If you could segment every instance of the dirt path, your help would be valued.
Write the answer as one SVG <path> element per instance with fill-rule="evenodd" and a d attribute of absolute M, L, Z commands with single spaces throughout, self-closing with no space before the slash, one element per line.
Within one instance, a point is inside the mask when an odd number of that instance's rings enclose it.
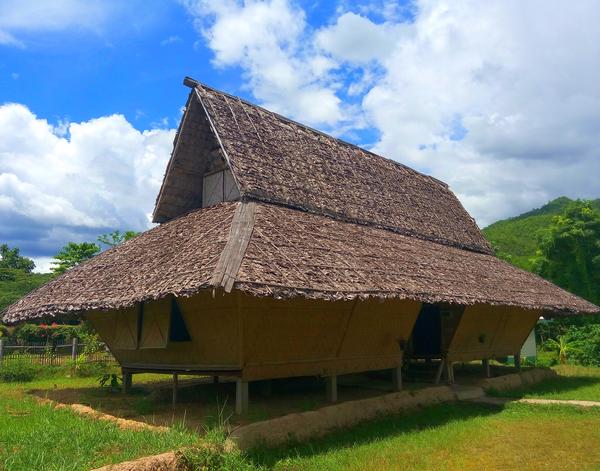
<path fill-rule="evenodd" d="M 567 400 L 541 399 L 528 398 L 518 399 L 487 396 L 483 396 L 477 398 L 469 399 L 473 402 L 498 406 L 502 406 L 508 403 L 517 402 L 515 403 L 538 404 L 548 404 L 569 405 L 583 407 L 600 407 L 600 401 Z"/>

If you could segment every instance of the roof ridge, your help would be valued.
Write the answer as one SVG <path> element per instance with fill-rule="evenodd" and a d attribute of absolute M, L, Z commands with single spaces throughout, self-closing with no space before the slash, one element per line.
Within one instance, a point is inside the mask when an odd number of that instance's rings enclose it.
<path fill-rule="evenodd" d="M 328 139 L 336 141 L 343 145 L 359 150 L 374 157 L 396 165 L 418 176 L 431 181 L 444 187 L 449 188 L 448 184 L 437 178 L 419 171 L 409 166 L 390 158 L 378 154 L 360 146 L 331 135 L 312 127 L 289 118 L 243 98 L 223 91 L 189 77 L 185 77 L 184 81 L 184 85 L 195 88 L 201 87 L 235 100 L 252 107 L 256 108 L 281 120 L 298 126 L 306 130 L 324 137 Z"/>

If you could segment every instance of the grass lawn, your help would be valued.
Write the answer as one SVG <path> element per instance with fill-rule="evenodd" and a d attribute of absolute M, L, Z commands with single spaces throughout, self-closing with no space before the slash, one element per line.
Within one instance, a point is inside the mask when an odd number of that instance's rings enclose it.
<path fill-rule="evenodd" d="M 575 400 L 600 401 L 600 368 L 586 367 L 567 365 L 563 365 L 553 368 L 561 375 L 556 378 L 546 380 L 536 385 L 509 391 L 497 392 L 492 392 L 491 395 L 515 398 L 531 398 Z"/>
<path fill-rule="evenodd" d="M 504 408 L 472 403 L 455 403 L 436 406 L 398 416 L 383 418 L 306 443 L 294 444 L 279 448 L 254 450 L 226 469 L 232 470 L 247 469 L 272 470 L 430 470 L 491 470 L 600 469 L 600 409 L 584 409 L 568 406 L 556 406 L 510 403 Z M 0 470 L 84 470 L 191 445 L 199 441 L 199 435 L 178 425 L 166 433 L 121 430 L 111 423 L 83 418 L 67 410 L 56 410 L 35 401 L 26 391 L 94 390 L 97 378 L 69 378 L 55 376 L 25 384 L 0 384 Z M 517 396 L 591 400 L 600 400 L 600 368 L 559 367 L 561 377 L 513 394 Z M 138 375 L 135 382 L 140 384 L 167 379 L 156 375 Z"/>
<path fill-rule="evenodd" d="M 392 417 L 364 424 L 347 431 L 339 432 L 309 443 L 272 450 L 257 450 L 248 457 L 253 464 L 268 469 L 287 470 L 515 470 L 600 469 L 600 410 L 584 410 L 568 406 L 535 406 L 513 403 L 502 409 L 467 403 L 458 403 L 435 406 L 398 417 Z"/>
<path fill-rule="evenodd" d="M 84 418 L 75 414 L 68 410 L 56 410 L 47 405 L 41 405 L 24 392 L 30 388 L 49 389 L 68 387 L 88 387 L 96 384 L 96 378 L 72 378 L 55 377 L 24 384 L 12 384 L 0 383 L 0 470 L 86 470 L 108 464 L 167 451 L 181 446 L 195 443 L 198 439 L 197 435 L 177 427 L 165 433 L 146 431 L 124 431 L 111 423 Z"/>

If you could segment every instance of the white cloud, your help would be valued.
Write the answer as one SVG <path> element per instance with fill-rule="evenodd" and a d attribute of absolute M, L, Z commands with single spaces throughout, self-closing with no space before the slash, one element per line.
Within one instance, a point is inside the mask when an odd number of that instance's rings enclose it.
<path fill-rule="evenodd" d="M 41 256 L 51 253 L 69 240 L 92 240 L 101 232 L 117 229 L 146 230 L 150 225 L 149 219 L 172 146 L 174 130 L 137 131 L 122 115 L 107 116 L 80 123 L 68 123 L 66 132 L 37 117 L 24 106 L 16 104 L 0 105 L 0 218 L 4 222 L 0 227 L 0 239 L 20 246 L 26 255 Z"/>
<path fill-rule="evenodd" d="M 255 1 L 183 0 L 184 5 L 195 19 L 195 25 L 215 54 L 215 64 L 220 67 L 239 65 L 243 68 L 254 96 L 269 108 L 291 117 L 302 119 L 307 123 L 332 126 L 344 120 L 344 107 L 335 92 L 336 85 L 328 73 L 335 64 L 315 51 L 307 37 L 307 26 L 304 12 L 287 0 L 270 0 L 262 2 Z"/>
<path fill-rule="evenodd" d="M 391 52 L 399 35 L 403 34 L 403 25 L 381 24 L 376 24 L 367 18 L 348 11 L 337 18 L 337 22 L 332 26 L 324 28 L 316 33 L 315 39 L 318 46 L 333 56 L 345 61 L 360 63 L 387 57 Z"/>
<path fill-rule="evenodd" d="M 27 46 L 29 36 L 34 33 L 85 32 L 101 35 L 107 31 L 119 28 L 128 31 L 146 26 L 150 20 L 161 15 L 161 11 L 165 6 L 161 3 L 157 3 L 151 8 L 147 8 L 147 3 L 140 0 L 131 0 L 124 2 L 117 0 L 0 0 L 0 45 L 14 46 L 23 48 Z"/>
<path fill-rule="evenodd" d="M 380 136 L 373 150 L 424 171 L 448 182 L 481 225 L 540 205 L 555 196 L 600 197 L 600 140 L 600 27 L 600 3 L 588 0 L 573 3 L 517 0 L 477 1 L 422 0 L 408 6 L 393 2 L 342 2 L 328 26 L 317 28 L 306 24 L 305 12 L 285 0 L 215 2 L 190 0 L 186 2 L 219 66 L 242 66 L 253 95 L 268 107 L 309 123 L 333 127 L 347 132 L 366 118 Z M 362 101 L 360 110 L 347 104 L 357 98 Z"/>

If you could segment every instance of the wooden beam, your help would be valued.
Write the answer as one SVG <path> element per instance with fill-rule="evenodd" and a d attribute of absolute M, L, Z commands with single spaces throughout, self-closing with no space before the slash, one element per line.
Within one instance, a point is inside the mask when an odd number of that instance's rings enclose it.
<path fill-rule="evenodd" d="M 393 389 L 395 391 L 401 391 L 402 389 L 402 368 L 403 367 L 399 366 L 393 369 L 392 368 Z"/>
<path fill-rule="evenodd" d="M 337 375 L 334 375 L 326 377 L 326 393 L 328 401 L 333 403 L 337 402 L 338 398 L 337 383 Z"/>
<path fill-rule="evenodd" d="M 517 371 L 521 371 L 521 357 L 520 352 L 518 352 L 514 354 L 514 364 Z"/>
<path fill-rule="evenodd" d="M 173 407 L 175 407 L 177 403 L 178 397 L 178 375 L 177 373 L 173 373 L 173 384 L 172 399 L 172 403 Z"/>
<path fill-rule="evenodd" d="M 132 385 L 132 381 L 133 373 L 125 369 L 122 369 L 122 377 L 123 389 L 123 393 L 127 394 L 130 392 Z"/>
<path fill-rule="evenodd" d="M 490 362 L 489 359 L 483 359 L 482 362 L 482 364 L 484 372 L 485 377 L 490 378 L 491 376 Z"/>
<path fill-rule="evenodd" d="M 440 383 L 443 372 L 444 372 L 446 360 L 447 359 L 443 358 L 442 359 L 437 370 L 434 382 L 436 385 Z"/>
<path fill-rule="evenodd" d="M 244 381 L 239 377 L 236 381 L 236 414 L 240 415 L 248 413 L 248 404 L 249 400 L 248 387 L 248 382 Z"/>

